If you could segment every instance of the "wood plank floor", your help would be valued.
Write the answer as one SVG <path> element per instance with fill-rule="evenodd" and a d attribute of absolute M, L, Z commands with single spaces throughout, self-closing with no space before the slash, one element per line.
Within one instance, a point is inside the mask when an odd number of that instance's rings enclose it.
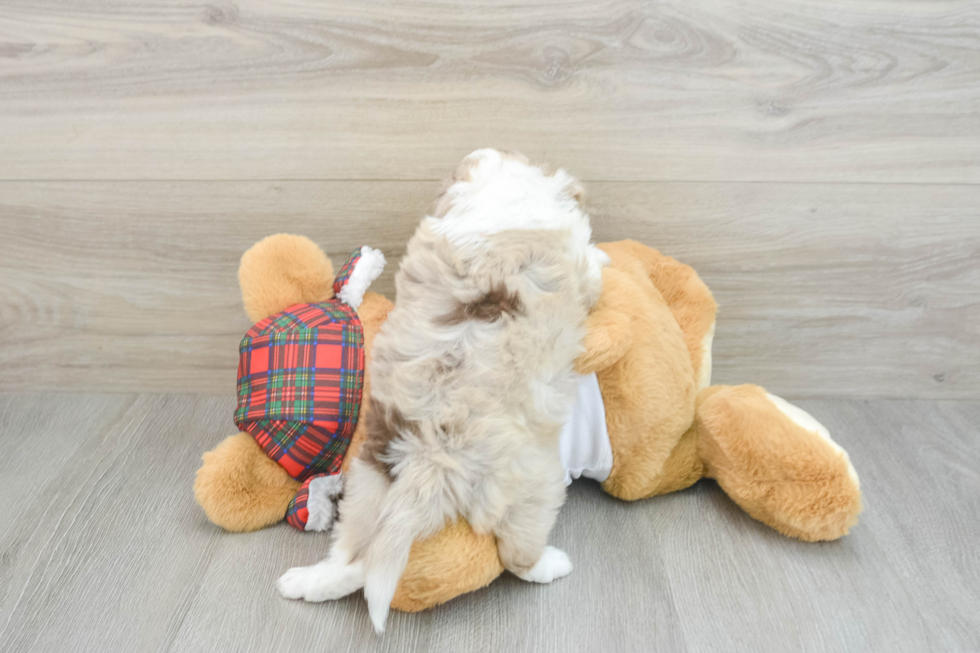
<path fill-rule="evenodd" d="M 0 395 L 0 524 L 0 652 L 36 651 L 601 651 L 976 651 L 980 646 L 980 563 L 975 546 L 980 536 L 980 402 L 809 400 L 800 404 L 827 424 L 860 473 L 866 511 L 849 536 L 835 543 L 807 544 L 784 538 L 741 513 L 712 482 L 703 482 L 686 491 L 639 503 L 619 503 L 588 482 L 575 483 L 551 539 L 570 553 L 577 569 L 551 586 L 533 586 L 509 577 L 429 612 L 392 617 L 386 636 L 375 638 L 361 596 L 314 606 L 283 600 L 274 591 L 273 580 L 289 566 L 317 561 L 327 549 L 327 536 L 299 533 L 284 525 L 251 534 L 230 535 L 213 528 L 193 501 L 191 486 L 199 456 L 229 432 L 232 397 L 182 395 Z"/>

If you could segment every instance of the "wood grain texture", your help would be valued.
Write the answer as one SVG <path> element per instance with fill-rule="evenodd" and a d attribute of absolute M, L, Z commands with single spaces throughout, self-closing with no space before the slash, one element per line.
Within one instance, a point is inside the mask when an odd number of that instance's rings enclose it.
<path fill-rule="evenodd" d="M 507 147 L 570 167 L 589 180 L 980 182 L 980 5 L 970 0 L 783 0 L 551 1 L 508 5 L 503 12 L 497 3 L 402 0 L 398 2 L 222 0 L 207 3 L 148 0 L 120 4 L 101 0 L 4 0 L 0 14 L 0 179 L 438 179 L 449 164 L 479 145 Z"/>
<path fill-rule="evenodd" d="M 190 485 L 201 454 L 231 432 L 237 341 L 247 328 L 235 277 L 240 253 L 264 235 L 285 230 L 314 237 L 337 262 L 361 243 L 383 247 L 391 263 L 375 288 L 387 294 L 405 243 L 459 157 L 478 146 L 506 147 L 565 167 L 586 181 L 598 240 L 633 237 L 697 267 L 721 304 L 715 350 L 715 382 L 757 382 L 784 396 L 976 398 L 980 390 L 980 4 L 969 0 L 663 0 L 546 0 L 502 6 L 492 2 L 316 0 L 135 0 L 2 0 L 0 8 L 0 389 L 124 394 L 0 394 L 0 651 L 580 651 L 980 651 L 980 435 L 980 404 L 967 402 L 817 400 L 801 401 L 849 451 L 862 479 L 866 508 L 860 524 L 841 542 L 814 545 L 788 540 L 747 517 L 712 483 L 635 505 L 616 501 L 588 483 L 574 485 L 552 538 L 577 564 L 572 576 L 547 587 L 527 585 L 509 576 L 431 612 L 393 615 L 387 636 L 375 638 L 360 596 L 320 606 L 284 601 L 272 589 L 284 569 L 323 557 L 328 539 L 281 526 L 245 536 L 217 532 L 194 503 Z"/>
<path fill-rule="evenodd" d="M 242 308 L 236 272 L 241 253 L 262 237 L 285 230 L 315 238 L 333 258 L 336 270 L 353 248 L 367 243 L 394 254 L 395 260 L 437 191 L 437 184 L 308 184 L 268 183 L 0 184 L 0 232 L 6 236 L 8 258 L 0 263 L 0 323 L 9 339 L 0 346 L 0 388 L 96 389 L 233 392 L 239 339 L 251 325 Z M 391 293 L 395 265 L 390 264 L 375 288 Z"/>
<path fill-rule="evenodd" d="M 6 448 L 14 447 L 13 457 L 4 455 L 1 479 L 5 518 L 0 540 L 3 580 L 0 601 L 0 651 L 88 650 L 160 650 L 170 642 L 193 596 L 195 584 L 220 541 L 217 532 L 194 527 L 195 508 L 190 484 L 204 444 L 198 438 L 227 426 L 227 400 L 170 397 L 15 395 L 2 397 L 0 439 Z"/>
<path fill-rule="evenodd" d="M 326 536 L 300 533 L 284 525 L 245 535 L 220 533 L 193 502 L 191 484 L 199 455 L 231 431 L 232 397 L 45 395 L 0 395 L 0 519 L 0 653 L 42 651 L 505 651 L 780 651 L 973 651 L 980 648 L 980 565 L 974 548 L 980 533 L 980 404 L 973 402 L 810 400 L 800 404 L 828 426 L 861 475 L 866 510 L 851 534 L 839 542 L 810 544 L 787 539 L 746 516 L 710 481 L 685 491 L 638 503 L 617 502 L 589 482 L 575 482 L 550 540 L 570 553 L 576 567 L 571 576 L 548 586 L 530 585 L 505 575 L 487 588 L 425 613 L 392 615 L 386 635 L 375 638 L 362 597 L 316 605 L 282 600 L 273 590 L 274 579 L 289 566 L 317 561 L 328 550 Z M 50 452 L 49 464 L 38 464 L 37 451 Z"/>
<path fill-rule="evenodd" d="M 715 382 L 755 382 L 785 396 L 868 396 L 969 398 L 980 391 L 980 186 L 941 185 L 676 183 L 607 182 L 586 184 L 597 239 L 635 238 L 693 265 L 712 288 L 721 306 L 715 343 Z M 388 269 L 374 287 L 392 296 L 392 276 L 408 238 L 438 192 L 437 182 L 0 182 L 0 229 L 4 242 L 0 280 L 0 390 L 233 392 L 239 339 L 250 325 L 240 305 L 236 274 L 239 255 L 259 238 L 282 230 L 308 235 L 321 244 L 337 263 L 361 243 L 382 247 L 389 257 Z"/>

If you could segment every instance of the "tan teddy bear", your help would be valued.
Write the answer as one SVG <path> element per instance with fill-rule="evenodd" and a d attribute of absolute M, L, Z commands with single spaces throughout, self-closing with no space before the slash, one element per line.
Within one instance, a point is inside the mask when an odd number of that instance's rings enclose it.
<path fill-rule="evenodd" d="M 716 306 L 709 290 L 692 269 L 637 242 L 625 241 L 601 245 L 612 261 L 603 273 L 603 294 L 590 315 L 584 353 L 576 363 L 582 378 L 578 403 L 561 439 L 562 458 L 570 479 L 581 475 L 600 481 L 605 492 L 624 500 L 636 500 L 686 488 L 703 477 L 713 478 L 746 513 L 786 535 L 810 541 L 836 539 L 846 534 L 862 509 L 858 479 L 845 451 L 833 442 L 825 428 L 804 411 L 756 386 L 710 386 L 711 352 Z M 300 485 L 245 433 L 230 437 L 206 456 L 195 485 L 196 497 L 213 522 L 231 531 L 254 530 L 282 520 Z M 416 612 L 486 585 L 503 572 L 492 535 L 476 535 L 462 518 L 431 538 L 415 543 L 391 607 Z M 247 312 L 256 320 L 279 312 L 290 305 L 327 299 L 332 270 L 323 253 L 305 238 L 280 235 L 261 242 L 244 255 L 240 277 Z M 392 305 L 380 295 L 367 293 L 359 307 L 368 361 L 371 343 Z M 343 465 L 345 470 L 362 443 L 365 401 Z M 364 376 L 364 397 L 369 391 L 369 375 Z"/>

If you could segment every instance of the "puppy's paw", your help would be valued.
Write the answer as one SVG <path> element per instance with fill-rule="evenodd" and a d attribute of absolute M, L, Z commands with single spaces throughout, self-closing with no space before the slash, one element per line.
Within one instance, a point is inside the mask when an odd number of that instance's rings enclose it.
<path fill-rule="evenodd" d="M 315 567 L 295 567 L 290 569 L 277 580 L 276 585 L 278 591 L 284 598 L 293 599 L 297 599 L 304 598 L 306 590 L 310 583 L 310 577 L 313 575 Z"/>
<path fill-rule="evenodd" d="M 363 587 L 363 573 L 360 564 L 343 565 L 329 562 L 307 567 L 297 567 L 289 570 L 279 578 L 276 584 L 278 591 L 283 597 L 291 599 L 303 599 L 309 602 L 319 602 L 341 598 Z"/>
<path fill-rule="evenodd" d="M 535 565 L 527 573 L 518 575 L 521 579 L 530 582 L 549 583 L 558 578 L 566 576 L 573 570 L 573 566 L 567 554 L 561 550 L 551 546 L 546 546 L 541 556 Z"/>

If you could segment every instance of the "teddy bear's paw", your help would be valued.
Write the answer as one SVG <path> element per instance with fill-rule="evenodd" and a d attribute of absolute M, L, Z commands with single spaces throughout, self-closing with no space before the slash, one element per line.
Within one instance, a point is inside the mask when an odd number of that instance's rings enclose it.
<path fill-rule="evenodd" d="M 326 561 L 313 566 L 292 568 L 279 578 L 276 584 L 278 591 L 283 597 L 291 599 L 303 599 L 309 602 L 319 602 L 341 598 L 363 587 L 364 577 L 362 564 L 342 564 Z"/>
<path fill-rule="evenodd" d="M 565 552 L 553 546 L 546 546 L 541 556 L 535 565 L 525 574 L 519 574 L 520 579 L 530 582 L 547 583 L 570 574 L 573 569 L 572 562 Z"/>

